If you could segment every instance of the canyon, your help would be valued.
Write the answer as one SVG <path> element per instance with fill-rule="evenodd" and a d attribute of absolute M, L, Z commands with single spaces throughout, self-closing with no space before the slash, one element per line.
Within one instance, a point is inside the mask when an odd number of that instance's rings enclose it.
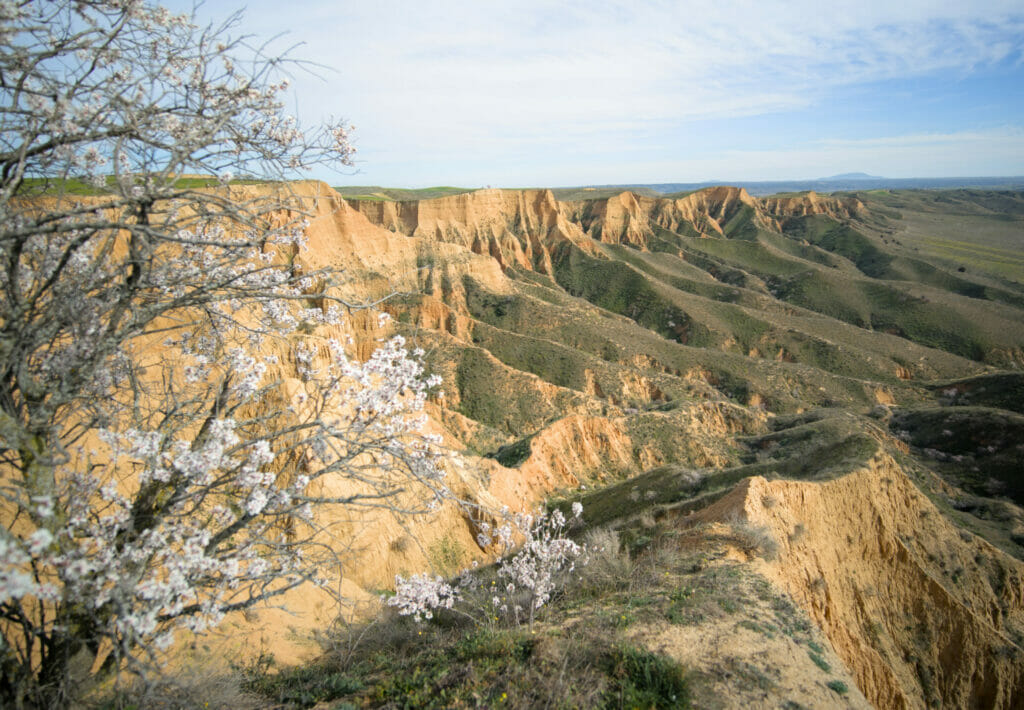
<path fill-rule="evenodd" d="M 718 555 L 742 565 L 791 601 L 821 630 L 840 674 L 859 690 L 833 696 L 799 653 L 757 705 L 776 695 L 888 708 L 939 706 L 1011 708 L 1024 704 L 1024 517 L 1020 478 L 1024 465 L 1024 375 L 1024 300 L 1018 237 L 1024 232 L 1024 194 L 975 191 L 800 194 L 755 198 L 738 188 L 716 187 L 661 198 L 623 193 L 563 202 L 550 190 L 481 190 L 426 200 L 346 199 L 322 182 L 296 185 L 310 219 L 307 244 L 292 257 L 297 273 L 328 267 L 345 274 L 341 292 L 354 301 L 377 301 L 392 318 L 386 326 L 366 312 L 355 314 L 347 332 L 364 358 L 391 332 L 425 351 L 429 370 L 442 376 L 444 393 L 428 403 L 430 426 L 448 449 L 448 484 L 458 497 L 481 510 L 527 510 L 551 498 L 583 502 L 585 523 L 635 537 L 655 529 L 720 540 Z M 449 575 L 494 556 L 476 542 L 481 519 L 454 505 L 433 515 L 402 522 L 385 515 L 323 521 L 347 548 L 343 580 L 348 597 L 371 606 L 398 574 L 428 571 Z M 326 607 L 315 596 L 292 594 L 285 603 L 298 618 L 264 612 L 235 624 L 243 639 L 256 632 L 287 661 L 301 659 L 270 626 L 300 634 L 325 622 Z M 637 632 L 636 639 L 697 665 L 707 664 L 709 634 L 686 639 L 655 626 Z M 727 653 L 756 664 L 769 640 L 752 635 Z M 766 541 L 758 548 L 735 542 L 735 531 L 754 529 Z M 741 692 L 738 679 L 717 681 L 718 692 Z M 337 335 L 316 330 L 310 340 Z"/>

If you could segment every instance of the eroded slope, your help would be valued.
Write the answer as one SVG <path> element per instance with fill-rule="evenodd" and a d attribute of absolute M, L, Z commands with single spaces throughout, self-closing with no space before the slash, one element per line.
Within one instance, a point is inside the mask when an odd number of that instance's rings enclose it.
<path fill-rule="evenodd" d="M 998 536 L 999 523 L 983 517 L 997 506 L 980 475 L 975 487 L 956 470 L 938 470 L 928 448 L 953 458 L 972 446 L 972 467 L 991 454 L 1012 469 L 1019 427 L 1006 402 L 946 402 L 957 393 L 978 393 L 978 383 L 1024 361 L 1023 291 L 1019 284 L 956 270 L 901 245 L 898 214 L 880 210 L 869 196 L 843 199 L 810 195 L 756 199 L 735 188 L 716 188 L 673 199 L 622 194 L 599 200 L 560 203 L 549 191 L 482 191 L 417 202 L 346 202 L 322 188 L 308 250 L 296 256 L 297 269 L 329 265 L 346 269 L 353 294 L 369 299 L 398 291 L 384 306 L 445 379 L 447 395 L 430 405 L 433 422 L 460 455 L 452 474 L 459 494 L 488 505 L 524 508 L 552 494 L 587 490 L 587 519 L 593 524 L 619 524 L 624 512 L 640 509 L 674 525 L 735 519 L 765 530 L 778 549 L 761 570 L 791 594 L 821 627 L 869 700 L 880 707 L 919 707 L 936 702 L 1009 708 L 1021 701 L 1021 563 L 969 531 Z M 431 568 L 447 572 L 483 555 L 471 520 L 453 511 L 413 529 L 358 520 L 365 548 L 380 564 L 352 576 L 366 588 L 386 585 L 394 573 Z M 965 424 L 946 437 L 949 420 L 974 422 L 979 405 L 1010 423 L 999 442 L 980 441 L 992 431 Z M 353 333 L 366 353 L 383 333 L 367 320 Z M 1017 554 L 1009 527 L 1000 546 Z"/>

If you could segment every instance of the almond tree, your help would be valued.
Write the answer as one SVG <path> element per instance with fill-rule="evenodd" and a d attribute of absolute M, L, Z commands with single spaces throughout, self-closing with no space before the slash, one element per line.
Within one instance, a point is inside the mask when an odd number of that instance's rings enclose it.
<path fill-rule="evenodd" d="M 238 18 L 206 28 L 142 0 L 27 0 L 0 2 L 0 629 L 0 707 L 61 706 L 73 700 L 78 680 L 72 670 L 85 657 L 97 668 L 147 676 L 180 626 L 202 631 L 230 612 L 267 600 L 305 581 L 322 579 L 328 549 L 317 535 L 315 509 L 321 505 L 379 506 L 398 513 L 420 511 L 446 496 L 433 440 L 420 434 L 418 412 L 435 380 L 424 376 L 420 353 L 408 353 L 400 337 L 387 342 L 365 363 L 348 358 L 340 324 L 355 305 L 340 299 L 336 273 L 302 273 L 292 261 L 303 240 L 302 201 L 280 182 L 247 188 L 248 182 L 277 180 L 316 164 L 352 164 L 348 128 L 339 122 L 306 131 L 283 112 L 283 59 L 270 57 L 233 35 Z M 285 366 L 306 383 L 300 392 L 285 392 L 278 379 Z M 314 338 L 318 327 L 335 339 Z"/>
<path fill-rule="evenodd" d="M 532 627 L 538 611 L 549 602 L 569 576 L 575 571 L 577 563 L 586 565 L 588 550 L 568 537 L 568 522 L 563 512 L 556 508 L 549 513 L 541 512 L 537 514 L 501 512 L 506 521 L 494 530 L 488 523 L 479 523 L 478 543 L 483 550 L 497 542 L 505 557 L 498 563 L 498 576 L 506 580 L 505 588 L 496 590 L 503 596 L 492 596 L 486 616 L 493 618 L 497 612 L 518 624 L 525 621 Z M 469 570 L 464 570 L 454 586 L 437 575 L 415 574 L 407 579 L 396 575 L 395 594 L 385 602 L 396 609 L 401 616 L 413 616 L 417 622 L 433 618 L 433 611 L 442 609 L 455 610 L 476 620 L 472 614 L 463 611 L 455 605 L 463 601 L 463 589 L 474 589 L 478 581 Z M 574 522 L 582 519 L 583 505 L 577 501 L 571 507 Z M 516 537 L 522 541 L 514 555 L 507 554 L 516 547 Z M 518 597 L 525 597 L 526 609 L 519 602 Z"/>

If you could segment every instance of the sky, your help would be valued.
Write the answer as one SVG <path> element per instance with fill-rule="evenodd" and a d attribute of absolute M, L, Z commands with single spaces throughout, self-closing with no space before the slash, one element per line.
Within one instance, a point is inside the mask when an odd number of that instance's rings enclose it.
<path fill-rule="evenodd" d="M 614 1 L 370 0 L 210 0 L 195 11 L 201 21 L 222 20 L 234 9 L 245 10 L 236 31 L 268 43 L 268 50 L 316 62 L 316 71 L 294 70 L 290 109 L 307 125 L 335 116 L 355 124 L 356 168 L 316 174 L 334 185 L 547 187 L 602 184 L 813 179 L 853 171 L 888 177 L 1024 176 L 1024 4 L 1020 0 L 771 2 Z M 167 5 L 188 10 L 185 0 Z"/>

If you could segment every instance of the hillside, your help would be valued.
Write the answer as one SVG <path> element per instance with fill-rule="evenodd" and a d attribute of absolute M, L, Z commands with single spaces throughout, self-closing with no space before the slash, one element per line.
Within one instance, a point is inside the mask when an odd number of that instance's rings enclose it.
<path fill-rule="evenodd" d="M 669 582 L 717 593 L 740 577 L 765 593 L 743 595 L 746 616 L 712 614 L 673 623 L 673 586 L 654 589 L 628 640 L 677 659 L 697 675 L 697 700 L 745 688 L 751 668 L 768 678 L 754 705 L 776 707 L 784 700 L 815 707 L 835 696 L 792 647 L 823 643 L 837 674 L 860 688 L 846 697 L 851 705 L 1016 707 L 1024 697 L 1024 494 L 1021 487 L 1024 433 L 1019 394 L 1024 385 L 1024 274 L 1020 246 L 1024 228 L 1024 194 L 977 191 L 802 194 L 756 198 L 739 188 L 717 187 L 669 198 L 622 193 L 562 202 L 550 191 L 483 190 L 416 201 L 348 198 L 316 185 L 308 187 L 313 219 L 308 248 L 295 256 L 296 268 L 342 267 L 353 295 L 365 299 L 395 293 L 384 305 L 399 331 L 427 352 L 431 368 L 444 377 L 445 396 L 429 404 L 432 422 L 453 452 L 452 479 L 459 493 L 486 506 L 521 509 L 553 496 L 582 500 L 589 528 L 610 526 L 636 555 L 671 544 L 680 556 L 711 558 L 738 570 L 711 582 L 682 579 L 692 568 L 664 567 Z M 477 521 L 450 510 L 409 530 L 386 520 L 360 522 L 358 549 L 346 580 L 364 590 L 388 588 L 395 574 L 431 569 L 447 575 L 489 554 L 476 544 Z M 783 654 L 774 633 L 757 631 L 757 605 L 779 598 L 814 625 Z M 596 601 L 619 613 L 639 597 L 629 589 L 602 590 Z M 367 320 L 356 336 L 365 354 L 382 333 Z M 549 636 L 573 614 L 565 608 L 551 611 Z M 517 692 L 511 681 L 472 692 Z M 731 642 L 711 647 L 729 628 Z M 793 657 L 777 668 L 768 657 Z"/>

